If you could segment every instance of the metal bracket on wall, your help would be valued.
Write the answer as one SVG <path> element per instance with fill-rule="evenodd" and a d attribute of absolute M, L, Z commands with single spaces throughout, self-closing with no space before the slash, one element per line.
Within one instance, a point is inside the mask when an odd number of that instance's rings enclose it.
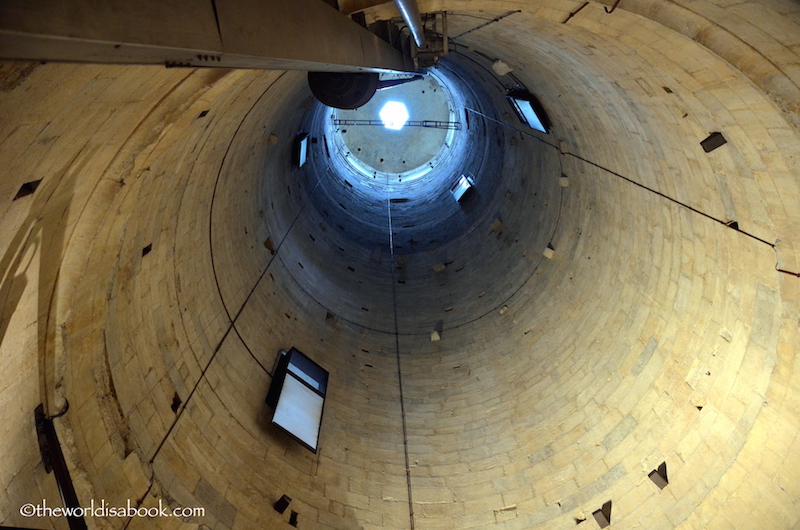
<path fill-rule="evenodd" d="M 449 53 L 447 22 L 447 14 L 443 11 L 426 13 L 423 20 L 424 40 L 423 45 L 420 46 L 413 42 L 411 48 L 411 57 L 416 68 L 422 68 L 437 67 L 439 59 Z"/>
<path fill-rule="evenodd" d="M 584 8 L 589 5 L 588 1 L 583 4 L 583 5 L 573 12 L 570 12 L 568 16 L 562 23 L 562 24 L 566 24 L 569 20 L 579 13 Z"/>
<path fill-rule="evenodd" d="M 610 11 L 607 6 L 604 6 L 604 9 L 606 13 L 610 14 L 614 12 L 618 6 L 620 4 L 621 0 L 616 0 L 614 4 L 611 8 Z"/>

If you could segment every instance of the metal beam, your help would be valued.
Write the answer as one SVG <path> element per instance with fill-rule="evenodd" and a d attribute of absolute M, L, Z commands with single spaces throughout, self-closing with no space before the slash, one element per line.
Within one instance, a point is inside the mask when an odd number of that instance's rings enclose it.
<path fill-rule="evenodd" d="M 409 120 L 404 123 L 402 127 L 415 127 L 460 130 L 462 126 L 461 122 L 429 120 Z M 361 120 L 343 119 L 334 119 L 333 124 L 337 126 L 381 126 L 385 127 L 387 125 L 381 120 L 373 120 L 365 119 Z"/>
<path fill-rule="evenodd" d="M 423 48 L 425 40 L 424 30 L 419 9 L 416 0 L 394 0 L 394 2 L 411 33 L 417 46 Z"/>
<path fill-rule="evenodd" d="M 0 4 L 0 59 L 129 64 L 158 64 L 170 66 L 305 70 L 349 72 L 370 71 L 411 72 L 414 66 L 399 51 L 320 0 L 165 0 L 106 0 L 99 2 L 88 0 L 3 0 Z"/>

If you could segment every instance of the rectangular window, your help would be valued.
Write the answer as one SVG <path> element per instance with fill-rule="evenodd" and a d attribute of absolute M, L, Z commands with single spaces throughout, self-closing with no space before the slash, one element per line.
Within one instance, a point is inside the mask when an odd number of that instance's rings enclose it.
<path fill-rule="evenodd" d="M 291 374 L 287 374 L 274 414 L 272 422 L 285 430 L 314 451 L 317 449 L 317 442 L 321 420 L 324 398 L 305 385 Z"/>
<path fill-rule="evenodd" d="M 533 129 L 544 133 L 548 133 L 551 127 L 548 116 L 541 104 L 535 96 L 526 90 L 515 90 L 508 93 L 507 97 L 521 121 Z"/>
<path fill-rule="evenodd" d="M 267 397 L 267 403 L 274 408 L 272 423 L 281 428 L 314 453 L 317 453 L 319 436 L 329 373 L 298 350 L 292 347 L 288 352 L 282 351 L 277 364 Z"/>
<path fill-rule="evenodd" d="M 451 192 L 456 201 L 460 202 L 471 188 L 474 186 L 474 180 L 471 176 L 467 175 L 461 175 L 456 182 L 451 188 Z"/>
<path fill-rule="evenodd" d="M 302 167 L 307 161 L 308 152 L 309 134 L 307 133 L 301 133 L 295 138 L 294 155 L 294 162 L 296 167 Z"/>

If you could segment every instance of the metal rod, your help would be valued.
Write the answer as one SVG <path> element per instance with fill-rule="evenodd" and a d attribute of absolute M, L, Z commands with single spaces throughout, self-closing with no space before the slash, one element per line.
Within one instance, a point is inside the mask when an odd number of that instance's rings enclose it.
<path fill-rule="evenodd" d="M 424 31 L 419 9 L 416 0 L 393 0 L 396 6 L 400 12 L 414 39 L 418 47 L 423 47 L 424 43 Z"/>
<path fill-rule="evenodd" d="M 423 80 L 425 78 L 421 75 L 414 75 L 416 76 L 397 79 L 380 80 L 378 86 L 377 90 L 382 90 L 392 88 L 400 85 L 419 80 Z"/>
<path fill-rule="evenodd" d="M 407 485 L 410 530 L 415 530 L 414 502 L 413 504 L 410 464 L 408 445 L 408 433 L 406 413 L 404 404 L 403 383 L 399 334 L 397 299 L 397 289 L 396 266 L 394 248 L 392 214 L 392 199 L 387 197 L 388 230 L 392 289 L 392 297 L 394 324 L 395 347 L 397 366 L 398 384 L 403 440 L 405 462 Z M 387 173 L 387 184 L 389 177 Z"/>
<path fill-rule="evenodd" d="M 431 128 L 446 129 L 461 130 L 462 126 L 460 122 L 441 121 L 431 120 L 411 120 L 404 123 L 404 127 L 418 127 Z M 385 126 L 385 123 L 381 120 L 362 120 L 340 119 L 334 119 L 332 124 L 339 126 L 343 125 L 354 126 Z"/>
<path fill-rule="evenodd" d="M 454 40 L 461 37 L 490 25 L 499 21 L 507 17 L 516 13 L 520 13 L 522 10 L 514 10 L 489 21 L 463 33 L 456 36 L 452 38 Z"/>

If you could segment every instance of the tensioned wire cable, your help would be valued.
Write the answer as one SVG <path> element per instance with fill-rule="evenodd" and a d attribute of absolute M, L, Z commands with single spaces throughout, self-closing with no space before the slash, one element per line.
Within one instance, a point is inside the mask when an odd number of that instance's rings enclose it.
<path fill-rule="evenodd" d="M 414 530 L 415 526 L 411 482 L 409 456 L 408 452 L 406 414 L 404 406 L 404 402 L 401 361 L 400 356 L 399 333 L 397 309 L 397 303 L 395 263 L 391 202 L 391 192 L 387 193 L 388 234 L 391 274 L 394 329 L 398 381 L 402 424 L 403 442 L 406 474 L 410 524 L 411 530 Z M 388 176 L 387 174 L 387 189 L 388 187 Z"/>

